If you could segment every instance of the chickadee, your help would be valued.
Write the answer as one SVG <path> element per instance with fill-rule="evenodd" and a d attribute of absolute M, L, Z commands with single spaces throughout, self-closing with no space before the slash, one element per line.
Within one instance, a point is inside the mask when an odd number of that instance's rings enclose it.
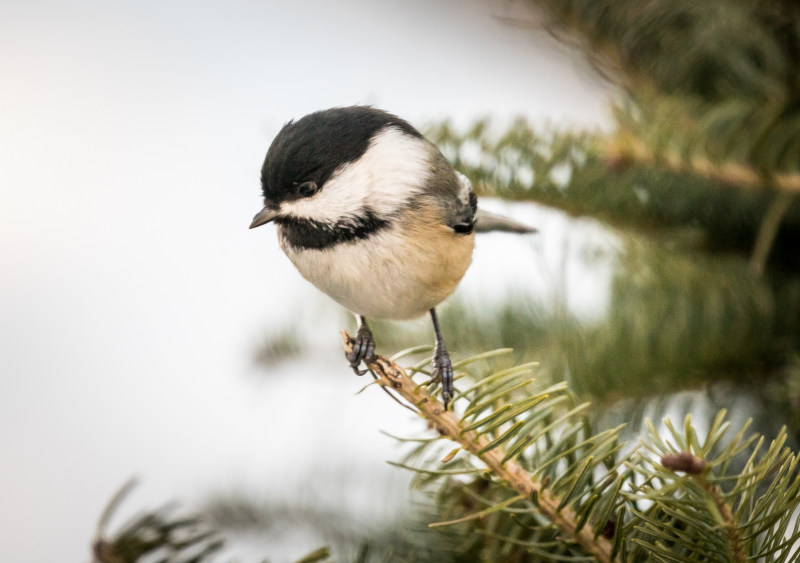
<path fill-rule="evenodd" d="M 285 125 L 270 145 L 261 172 L 264 207 L 252 220 L 251 229 L 272 221 L 278 224 L 279 245 L 305 278 L 358 317 L 358 329 L 354 346 L 346 358 L 356 373 L 361 362 L 374 359 L 375 342 L 366 319 L 408 320 L 430 312 L 436 339 L 432 363 L 432 381 L 440 381 L 445 409 L 453 396 L 453 367 L 441 335 L 435 307 L 452 293 L 470 265 L 478 217 L 477 200 L 468 179 L 454 170 L 436 146 L 406 121 L 381 110 L 362 105 L 318 111 Z M 534 232 L 529 228 L 494 215 L 482 214 L 488 229 Z"/>

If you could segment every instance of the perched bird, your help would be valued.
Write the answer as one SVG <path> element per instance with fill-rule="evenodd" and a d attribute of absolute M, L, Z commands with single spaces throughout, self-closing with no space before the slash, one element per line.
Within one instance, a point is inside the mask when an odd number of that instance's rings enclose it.
<path fill-rule="evenodd" d="M 384 111 L 365 105 L 322 110 L 285 124 L 270 145 L 261 172 L 264 207 L 252 220 L 250 229 L 274 221 L 278 227 L 279 245 L 304 277 L 358 317 L 358 329 L 353 348 L 346 358 L 358 375 L 360 362 L 374 359 L 375 342 L 366 319 L 407 320 L 430 312 L 436 339 L 432 363 L 432 380 L 441 382 L 445 409 L 453 396 L 453 367 L 441 335 L 435 307 L 453 292 L 471 262 L 475 230 L 484 219 L 488 230 L 535 231 L 505 218 L 477 212 L 477 199 L 467 178 L 455 171 L 436 146 L 406 121 Z"/>

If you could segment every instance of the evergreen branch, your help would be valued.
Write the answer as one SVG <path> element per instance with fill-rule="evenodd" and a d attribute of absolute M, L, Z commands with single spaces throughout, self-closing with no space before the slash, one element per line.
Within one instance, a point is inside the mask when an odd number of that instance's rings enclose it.
<path fill-rule="evenodd" d="M 800 499 L 797 494 L 800 478 L 797 472 L 798 457 L 785 447 L 786 433 L 783 429 L 765 450 L 764 437 L 743 438 L 747 423 L 726 445 L 721 439 L 728 427 L 723 409 L 714 419 L 703 443 L 699 440 L 687 414 L 682 433 L 667 419 L 663 420 L 673 439 L 667 441 L 659 437 L 653 424 L 646 420 L 650 433 L 644 448 L 660 458 L 660 463 L 642 456 L 631 466 L 646 480 L 629 495 L 636 500 L 646 500 L 652 504 L 646 512 L 633 511 L 640 524 L 635 527 L 640 536 L 628 538 L 631 542 L 644 548 L 658 560 L 669 560 L 673 556 L 686 560 L 732 561 L 739 562 L 770 556 L 770 561 L 794 561 L 799 534 L 797 530 L 786 532 L 790 522 L 794 521 Z M 751 450 L 743 467 L 733 470 L 731 461 L 743 454 L 745 449 Z"/>
<path fill-rule="evenodd" d="M 774 157 L 770 160 L 763 158 L 758 163 L 731 160 L 715 161 L 702 151 L 688 150 L 686 144 L 698 144 L 692 137 L 715 136 L 714 143 L 731 148 L 744 143 L 723 140 L 730 135 L 713 134 L 717 128 L 707 124 L 704 128 L 712 131 L 700 133 L 698 124 L 694 123 L 689 127 L 678 127 L 677 131 L 669 132 L 674 125 L 664 125 L 664 121 L 684 123 L 691 121 L 689 109 L 680 105 L 676 108 L 664 101 L 661 115 L 644 120 L 651 130 L 667 129 L 667 137 L 673 136 L 681 150 L 668 146 L 664 138 L 645 138 L 635 132 L 635 120 L 628 119 L 617 134 L 600 148 L 607 160 L 615 166 L 633 161 L 643 166 L 665 166 L 675 173 L 691 174 L 709 179 L 721 186 L 734 186 L 747 189 L 778 193 L 771 200 L 758 226 L 750 259 L 750 270 L 757 275 L 762 274 L 780 226 L 800 189 L 800 173 L 776 170 L 778 158 Z M 764 139 L 777 137 L 786 144 L 794 141 L 781 135 L 768 133 L 774 126 L 770 125 L 773 116 L 760 126 L 765 132 L 761 135 Z M 758 112 L 746 106 L 742 109 L 734 104 L 735 112 L 751 117 Z M 756 148 L 757 142 L 751 150 L 752 154 L 747 160 L 752 160 L 752 155 L 765 152 Z M 645 132 L 644 137 L 653 137 L 653 133 Z M 710 140 L 701 144 L 710 145 Z M 693 130 L 689 134 L 685 129 Z"/>
<path fill-rule="evenodd" d="M 767 179 L 761 174 L 744 164 L 732 162 L 716 163 L 701 156 L 686 157 L 675 150 L 655 150 L 639 139 L 629 134 L 619 134 L 601 150 L 607 161 L 617 166 L 621 163 L 635 163 L 646 166 L 660 165 L 665 166 L 675 172 L 695 174 L 728 185 L 764 190 L 774 190 L 779 192 L 800 193 L 800 173 L 775 173 Z"/>
<path fill-rule="evenodd" d="M 677 455 L 668 455 L 661 458 L 661 462 L 663 466 L 674 471 L 682 471 L 699 483 L 702 489 L 706 491 L 713 501 L 716 512 L 723 523 L 733 558 L 736 563 L 744 563 L 747 559 L 743 546 L 742 538 L 731 508 L 725 500 L 723 495 L 717 486 L 705 479 L 705 471 L 708 466 L 705 460 L 688 452 L 683 452 Z M 717 416 L 717 421 L 721 421 L 721 417 Z"/>
<path fill-rule="evenodd" d="M 717 509 L 725 523 L 725 529 L 734 559 L 735 563 L 744 563 L 747 558 L 743 548 L 741 536 L 737 525 L 734 519 L 731 508 L 725 501 L 719 489 L 713 484 L 708 482 L 702 473 L 700 474 L 691 476 L 698 480 L 703 488 L 706 490 L 713 500 Z"/>
<path fill-rule="evenodd" d="M 754 553 L 778 562 L 793 560 L 800 537 L 800 524 L 793 524 L 800 501 L 800 458 L 785 447 L 785 429 L 768 445 L 764 437 L 745 435 L 748 422 L 728 441 L 722 439 L 730 427 L 723 409 L 714 418 L 704 438 L 698 434 L 688 414 L 682 428 L 665 419 L 666 437 L 648 420 L 649 436 L 635 449 L 619 441 L 620 427 L 595 432 L 582 412 L 585 408 L 560 383 L 541 390 L 533 384 L 525 365 L 480 373 L 457 396 L 463 416 L 447 411 L 428 391 L 429 385 L 416 383 L 403 368 L 378 356 L 368 367 L 380 386 L 401 396 L 442 437 L 459 443 L 457 447 L 445 455 L 438 438 L 424 440 L 399 466 L 416 472 L 415 483 L 433 492 L 441 515 L 434 527 L 460 526 L 465 540 L 458 553 L 486 560 L 476 554 L 513 553 L 522 558 L 542 556 L 550 560 L 649 561 L 703 560 L 738 563 L 753 559 Z M 343 331 L 344 348 L 352 347 L 352 338 Z M 471 454 L 457 457 L 461 449 Z"/>
<path fill-rule="evenodd" d="M 123 525 L 121 530 L 111 538 L 107 530 L 110 520 L 118 510 L 121 504 L 136 484 L 136 480 L 130 480 L 111 499 L 100 516 L 92 545 L 93 555 L 93 563 L 131 563 L 150 557 L 165 561 L 193 561 L 199 563 L 208 561 L 223 548 L 223 541 L 216 532 L 210 529 L 197 517 L 185 517 L 172 515 L 169 507 L 152 512 L 145 513 L 133 518 Z"/>
<path fill-rule="evenodd" d="M 368 366 L 382 388 L 393 390 L 401 396 L 443 436 L 459 444 L 462 448 L 481 460 L 492 473 L 510 485 L 522 498 L 533 500 L 540 513 L 564 534 L 601 562 L 609 562 L 616 559 L 612 557 L 613 545 L 605 536 L 596 536 L 589 527 L 578 527 L 581 519 L 569 506 L 563 506 L 565 499 L 557 497 L 550 492 L 544 482 L 536 479 L 512 458 L 504 461 L 506 455 L 502 447 L 493 445 L 485 434 L 480 435 L 474 431 L 467 431 L 453 412 L 445 410 L 441 402 L 429 394 L 425 388 L 412 380 L 400 366 L 380 356 L 376 356 Z M 341 332 L 345 350 L 349 352 L 355 341 L 345 330 Z M 572 488 L 577 488 L 575 482 Z"/>

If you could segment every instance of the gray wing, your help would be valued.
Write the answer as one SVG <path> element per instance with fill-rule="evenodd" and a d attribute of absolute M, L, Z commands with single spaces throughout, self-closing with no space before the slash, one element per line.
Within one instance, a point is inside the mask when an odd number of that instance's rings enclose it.
<path fill-rule="evenodd" d="M 511 219 L 507 217 L 482 210 L 478 210 L 475 225 L 475 232 L 482 233 L 496 231 L 508 232 L 522 234 L 536 233 L 539 230 Z"/>
<path fill-rule="evenodd" d="M 459 183 L 456 208 L 451 228 L 458 233 L 502 231 L 523 234 L 534 233 L 538 230 L 531 227 L 515 221 L 509 218 L 482 210 L 477 208 L 477 199 L 472 188 L 471 183 L 467 177 L 456 171 L 456 175 Z"/>
<path fill-rule="evenodd" d="M 455 173 L 458 180 L 458 186 L 455 209 L 450 224 L 454 231 L 461 234 L 467 234 L 471 233 L 475 230 L 476 220 L 478 216 L 477 199 L 472 188 L 471 183 L 467 177 L 456 171 Z"/>
<path fill-rule="evenodd" d="M 502 216 L 479 210 L 477 204 L 477 199 L 469 179 L 453 168 L 435 146 L 431 145 L 434 154 L 431 164 L 431 176 L 429 193 L 437 204 L 444 207 L 446 224 L 458 234 L 470 234 L 474 232 L 504 231 L 518 233 L 535 233 L 535 229 Z"/>

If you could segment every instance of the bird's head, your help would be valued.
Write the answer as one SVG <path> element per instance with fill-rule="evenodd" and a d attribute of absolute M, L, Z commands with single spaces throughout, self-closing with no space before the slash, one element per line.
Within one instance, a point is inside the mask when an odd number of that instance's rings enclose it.
<path fill-rule="evenodd" d="M 268 150 L 261 172 L 264 207 L 253 219 L 250 229 L 274 220 L 278 222 L 304 220 L 333 227 L 367 215 L 383 217 L 396 213 L 415 193 L 422 190 L 429 174 L 428 167 L 432 147 L 413 126 L 392 114 L 366 106 L 353 106 L 319 111 L 287 124 L 280 130 Z"/>

